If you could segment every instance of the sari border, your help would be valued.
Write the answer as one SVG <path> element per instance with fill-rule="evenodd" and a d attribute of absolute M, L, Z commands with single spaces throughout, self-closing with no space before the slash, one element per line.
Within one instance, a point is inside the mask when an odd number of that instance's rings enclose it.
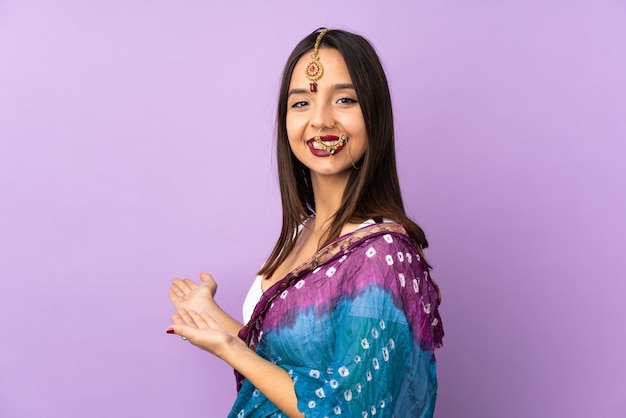
<path fill-rule="evenodd" d="M 382 232 L 395 233 L 399 233 L 409 237 L 405 228 L 401 224 L 388 222 L 390 223 L 379 223 L 359 228 L 338 238 L 329 244 L 319 250 L 309 259 L 297 267 L 276 283 L 277 284 L 286 279 L 299 276 L 306 272 L 310 271 L 327 262 L 338 254 L 344 251 L 361 240 L 370 236 L 376 235 Z"/>

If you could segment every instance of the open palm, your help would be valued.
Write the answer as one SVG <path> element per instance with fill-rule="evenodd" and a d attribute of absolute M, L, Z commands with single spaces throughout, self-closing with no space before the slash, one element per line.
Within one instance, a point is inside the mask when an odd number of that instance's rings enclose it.
<path fill-rule="evenodd" d="M 183 279 L 176 278 L 172 280 L 172 283 L 168 292 L 168 296 L 172 302 L 176 310 L 180 309 L 191 310 L 198 312 L 202 312 L 208 310 L 217 290 L 217 284 L 211 275 L 201 272 L 200 277 L 201 280 L 199 284 L 187 278 Z"/>
<path fill-rule="evenodd" d="M 177 313 L 172 316 L 173 325 L 168 328 L 168 333 L 177 334 L 181 336 L 192 344 L 217 356 L 223 358 L 226 349 L 234 344 L 244 348 L 249 349 L 242 340 L 232 335 L 220 327 L 215 320 L 206 312 L 198 313 L 192 310 L 179 309 Z"/>

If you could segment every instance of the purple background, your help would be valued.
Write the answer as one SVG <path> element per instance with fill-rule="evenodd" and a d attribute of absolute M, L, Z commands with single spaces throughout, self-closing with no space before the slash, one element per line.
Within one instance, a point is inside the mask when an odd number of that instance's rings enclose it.
<path fill-rule="evenodd" d="M 374 42 L 388 72 L 396 114 L 400 174 L 408 211 L 426 230 L 432 246 L 427 252 L 443 292 L 442 312 L 447 335 L 438 354 L 440 383 L 437 418 L 476 417 L 626 417 L 625 303 L 626 239 L 626 4 L 622 1 L 401 1 L 397 2 L 331 1 L 300 2 L 112 1 L 105 2 L 4 0 L 0 2 L 0 272 L 3 286 L 0 295 L 0 417 L 222 417 L 235 397 L 233 372 L 218 360 L 165 333 L 172 310 L 165 294 L 171 278 L 210 271 L 220 283 L 219 297 L 224 307 L 238 316 L 245 292 L 276 238 L 280 219 L 273 142 L 275 102 L 283 63 L 296 42 L 320 25 L 359 31 Z"/>

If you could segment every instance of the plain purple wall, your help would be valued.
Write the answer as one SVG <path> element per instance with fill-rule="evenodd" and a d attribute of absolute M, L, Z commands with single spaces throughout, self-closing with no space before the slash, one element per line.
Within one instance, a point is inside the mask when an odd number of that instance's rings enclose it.
<path fill-rule="evenodd" d="M 437 418 L 626 417 L 626 275 L 626 7 L 624 1 L 441 1 L 367 2 L 358 0 L 301 2 L 111 1 L 104 2 L 4 0 L 0 2 L 0 341 L 0 417 L 223 417 L 236 396 L 232 371 L 218 360 L 165 333 L 172 310 L 165 294 L 172 276 L 196 277 L 201 269 L 214 273 L 220 284 L 218 295 L 226 309 L 238 315 L 245 292 L 276 238 L 280 218 L 273 149 L 274 110 L 281 68 L 292 47 L 306 34 L 322 25 L 358 31 L 373 41 L 387 69 L 394 100 L 400 173 L 408 211 L 426 230 L 432 246 L 427 253 L 443 291 L 444 348 L 438 352 L 440 384 Z"/>

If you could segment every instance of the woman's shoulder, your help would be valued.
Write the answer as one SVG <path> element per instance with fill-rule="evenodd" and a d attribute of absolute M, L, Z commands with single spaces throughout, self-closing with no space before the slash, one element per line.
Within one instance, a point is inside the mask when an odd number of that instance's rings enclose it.
<path fill-rule="evenodd" d="M 382 221 L 370 220 L 362 223 L 359 227 L 353 231 L 353 234 L 362 237 L 361 244 L 367 244 L 379 246 L 391 249 L 394 248 L 401 248 L 413 252 L 419 252 L 418 248 L 410 237 L 407 231 L 403 225 L 390 219 L 383 219 Z"/>
<path fill-rule="evenodd" d="M 394 222 L 388 219 L 381 218 L 379 219 L 368 219 L 362 222 L 358 223 L 348 223 L 344 224 L 341 231 L 340 236 L 345 236 L 353 233 L 358 230 L 378 223 L 389 222 Z"/>
<path fill-rule="evenodd" d="M 386 276 L 390 274 L 394 276 L 400 273 L 413 275 L 422 274 L 423 270 L 428 270 L 428 264 L 423 260 L 422 251 L 418 248 L 402 225 L 393 221 L 377 223 L 369 223 L 354 231 L 351 235 L 345 238 L 351 242 L 345 246 L 343 251 L 338 251 L 336 255 L 342 257 L 337 260 L 350 266 L 349 275 Z"/>

